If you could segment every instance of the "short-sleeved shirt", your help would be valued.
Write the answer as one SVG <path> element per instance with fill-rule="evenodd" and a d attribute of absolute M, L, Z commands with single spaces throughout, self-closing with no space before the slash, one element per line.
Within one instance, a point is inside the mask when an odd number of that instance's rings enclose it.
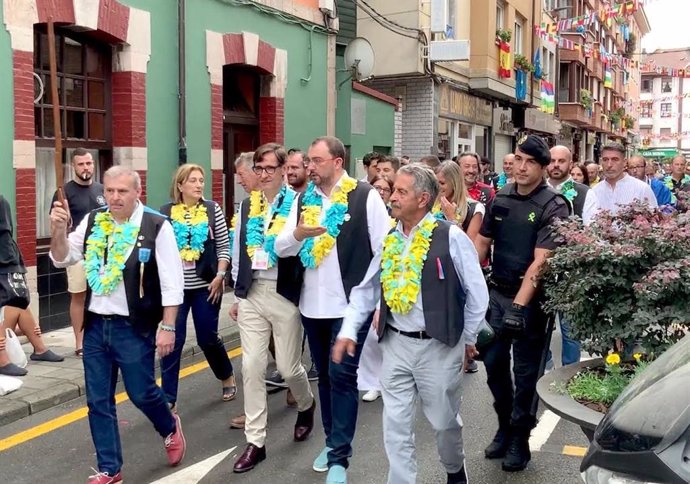
<path fill-rule="evenodd" d="M 559 196 L 551 200 L 545 207 L 539 223 L 535 248 L 553 250 L 557 248 L 559 244 L 556 241 L 556 235 L 553 224 L 556 219 L 567 219 L 570 215 L 570 208 L 565 199 Z M 487 206 L 486 213 L 480 231 L 480 235 L 487 238 L 494 239 L 495 234 L 494 219 L 494 214 L 493 214 L 495 198 Z M 539 190 L 546 188 L 542 184 L 530 194 L 525 196 L 517 194 L 517 184 L 513 184 L 507 189 L 510 190 L 509 198 L 516 203 L 529 203 L 529 199 Z M 514 235 L 519 238 L 519 233 Z"/>
<path fill-rule="evenodd" d="M 94 181 L 89 185 L 83 185 L 79 184 L 74 181 L 70 181 L 64 185 L 64 195 L 67 201 L 72 219 L 71 227 L 70 231 L 77 227 L 83 218 L 90 212 L 95 209 L 106 205 L 104 194 L 104 189 L 102 184 Z M 51 210 L 54 202 L 57 200 L 57 191 L 53 197 L 51 204 Z"/>

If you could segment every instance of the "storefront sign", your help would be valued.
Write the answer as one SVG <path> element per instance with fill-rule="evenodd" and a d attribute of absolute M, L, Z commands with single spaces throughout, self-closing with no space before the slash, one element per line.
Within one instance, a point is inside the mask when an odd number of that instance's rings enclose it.
<path fill-rule="evenodd" d="M 545 113 L 534 108 L 527 108 L 525 111 L 524 128 L 530 130 L 553 134 L 558 134 L 560 130 L 560 122 L 555 119 L 553 115 Z"/>
<path fill-rule="evenodd" d="M 494 108 L 493 113 L 493 122 L 492 127 L 494 134 L 501 134 L 511 136 L 513 136 L 515 132 L 515 127 L 512 118 L 512 108 Z"/>
<path fill-rule="evenodd" d="M 453 88 L 447 85 L 442 85 L 440 93 L 439 108 L 440 115 L 444 117 L 465 121 L 486 126 L 492 126 L 493 108 L 491 102 L 485 100 L 471 95 L 467 93 Z"/>

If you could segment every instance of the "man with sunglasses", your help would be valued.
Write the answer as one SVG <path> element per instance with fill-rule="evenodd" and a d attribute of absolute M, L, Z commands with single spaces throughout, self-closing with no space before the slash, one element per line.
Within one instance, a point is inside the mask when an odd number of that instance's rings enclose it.
<path fill-rule="evenodd" d="M 306 160 L 311 183 L 293 206 L 285 227 L 276 240 L 275 247 L 279 257 L 299 256 L 305 269 L 299 305 L 303 323 L 318 371 L 322 421 L 326 438 L 326 445 L 314 462 L 313 469 L 318 472 L 328 472 L 326 484 L 343 484 L 347 482 L 346 472 L 352 452 L 352 446 L 356 425 L 358 407 L 357 370 L 364 341 L 369 330 L 373 314 L 369 316 L 358 332 L 358 341 L 354 355 L 346 355 L 338 365 L 330 359 L 331 348 L 340 330 L 351 291 L 363 281 L 374 252 L 382 243 L 390 227 L 390 219 L 382 199 L 368 183 L 353 179 L 344 170 L 345 147 L 339 139 L 332 137 L 319 137 L 310 145 Z"/>
<path fill-rule="evenodd" d="M 301 281 L 298 257 L 278 258 L 274 250 L 275 235 L 279 232 L 296 200 L 296 193 L 283 183 L 284 167 L 288 155 L 283 147 L 275 143 L 266 143 L 254 152 L 253 169 L 259 180 L 259 191 L 254 191 L 240 205 L 232 257 L 232 275 L 235 281 L 235 294 L 239 301 L 231 307 L 231 318 L 238 320 L 242 349 L 242 371 L 244 391 L 245 435 L 248 443 L 246 449 L 234 464 L 233 471 L 237 473 L 248 472 L 266 458 L 267 396 L 265 381 L 269 342 L 273 334 L 277 369 L 285 380 L 297 403 L 298 415 L 293 437 L 295 441 L 304 441 L 312 431 L 316 403 L 307 378 L 307 373 L 301 362 L 302 342 L 302 328 L 297 304 L 300 296 Z"/>

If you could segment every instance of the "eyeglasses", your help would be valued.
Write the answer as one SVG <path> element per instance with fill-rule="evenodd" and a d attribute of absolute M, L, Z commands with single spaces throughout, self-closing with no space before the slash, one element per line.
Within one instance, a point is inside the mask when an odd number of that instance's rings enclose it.
<path fill-rule="evenodd" d="M 323 159 L 321 158 L 311 158 L 305 157 L 304 159 L 304 163 L 305 167 L 312 163 L 316 165 L 321 165 L 327 161 L 332 161 L 336 159 L 336 158 Z"/>
<path fill-rule="evenodd" d="M 375 186 L 374 188 L 380 193 L 391 193 L 391 191 L 390 189 L 385 187 L 381 187 Z"/>
<path fill-rule="evenodd" d="M 275 166 L 271 166 L 263 167 L 254 166 L 253 165 L 252 170 L 257 176 L 261 176 L 264 171 L 267 175 L 273 175 L 279 167 Z"/>

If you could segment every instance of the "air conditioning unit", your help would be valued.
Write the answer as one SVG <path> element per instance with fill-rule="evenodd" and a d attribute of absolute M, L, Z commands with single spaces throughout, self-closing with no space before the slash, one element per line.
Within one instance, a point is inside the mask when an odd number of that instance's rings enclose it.
<path fill-rule="evenodd" d="M 319 10 L 324 13 L 328 15 L 332 15 L 335 11 L 335 7 L 334 2 L 336 0 L 319 0 Z"/>
<path fill-rule="evenodd" d="M 446 33 L 448 22 L 448 0 L 431 0 L 431 12 L 430 29 L 432 33 Z"/>
<path fill-rule="evenodd" d="M 442 41 L 431 41 L 429 44 L 428 54 L 430 62 L 457 61 L 469 60 L 470 52 L 470 42 L 467 40 L 444 40 Z"/>

